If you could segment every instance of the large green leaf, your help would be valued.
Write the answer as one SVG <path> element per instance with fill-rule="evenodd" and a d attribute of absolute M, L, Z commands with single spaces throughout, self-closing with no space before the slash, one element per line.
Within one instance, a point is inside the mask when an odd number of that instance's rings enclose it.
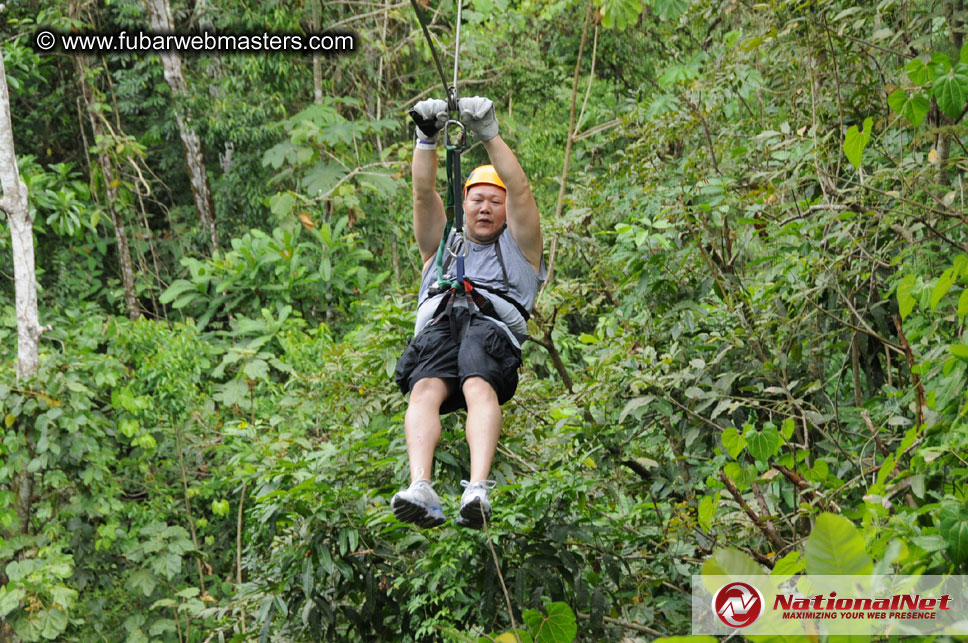
<path fill-rule="evenodd" d="M 41 635 L 45 638 L 50 640 L 58 637 L 66 628 L 68 624 L 68 618 L 66 613 L 58 608 L 41 611 L 40 618 L 42 629 Z"/>
<path fill-rule="evenodd" d="M 968 64 L 958 63 L 945 74 L 935 78 L 933 85 L 934 94 L 940 109 L 951 118 L 956 119 L 960 116 L 968 94 Z"/>
<path fill-rule="evenodd" d="M 156 555 L 151 561 L 152 570 L 158 574 L 163 575 L 169 580 L 173 579 L 181 570 L 182 566 L 182 558 L 178 555 L 168 551 L 164 551 Z"/>
<path fill-rule="evenodd" d="M 779 451 L 782 441 L 778 431 L 772 427 L 766 427 L 761 431 L 757 431 L 753 429 L 748 430 L 744 436 L 748 445 L 748 451 L 755 459 L 761 462 L 765 462 Z"/>
<path fill-rule="evenodd" d="M 744 552 L 731 548 L 717 549 L 712 556 L 703 563 L 701 570 L 702 576 L 741 576 L 760 575 L 764 573 L 762 567 Z"/>
<path fill-rule="evenodd" d="M 968 562 L 968 508 L 954 503 L 943 505 L 940 515 L 939 526 L 939 532 L 947 544 L 947 548 L 953 562 L 958 565 Z"/>
<path fill-rule="evenodd" d="M 653 0 L 653 7 L 656 14 L 661 20 L 677 19 L 689 8 L 689 0 Z"/>
<path fill-rule="evenodd" d="M 797 551 L 793 551 L 788 553 L 776 562 L 771 574 L 773 576 L 792 576 L 803 571 L 805 562 L 801 558 L 801 553 Z"/>
<path fill-rule="evenodd" d="M 738 430 L 734 427 L 729 427 L 723 431 L 721 438 L 724 447 L 729 455 L 735 460 L 747 445 L 747 441 L 744 437 L 739 435 Z"/>
<path fill-rule="evenodd" d="M 888 96 L 888 104 L 893 111 L 908 120 L 915 128 L 919 126 L 930 109 L 930 100 L 922 92 L 918 91 L 909 95 L 903 90 L 898 89 Z"/>
<path fill-rule="evenodd" d="M 343 176 L 345 174 L 345 170 L 335 163 L 330 163 L 320 162 L 311 167 L 302 179 L 301 184 L 306 191 L 308 195 L 315 197 L 330 191 Z"/>
<path fill-rule="evenodd" d="M 26 594 L 25 590 L 20 588 L 12 589 L 8 589 L 8 585 L 0 588 L 0 618 L 4 617 L 19 606 L 19 602 Z"/>
<path fill-rule="evenodd" d="M 524 620 L 533 634 L 535 643 L 570 643 L 574 640 L 577 633 L 577 628 L 575 615 L 570 606 L 562 602 L 554 602 L 547 605 L 547 616 L 536 610 L 526 610 L 522 615 Z"/>
<path fill-rule="evenodd" d="M 698 506 L 698 520 L 700 527 L 706 531 L 711 529 L 716 510 L 719 500 L 719 492 L 714 495 L 708 495 L 703 497 Z"/>
<path fill-rule="evenodd" d="M 870 574 L 873 568 L 873 564 L 867 552 L 863 537 L 854 525 L 844 517 L 827 512 L 819 516 L 805 546 L 806 572 L 812 575 L 861 575 Z"/>
<path fill-rule="evenodd" d="M 897 295 L 901 319 L 904 320 L 912 311 L 916 303 L 915 299 L 912 295 L 912 291 L 916 283 L 916 277 L 913 275 L 907 275 L 899 283 L 897 289 Z"/>
<path fill-rule="evenodd" d="M 905 66 L 905 70 L 908 77 L 914 85 L 923 85 L 932 81 L 933 77 L 932 69 L 929 65 L 925 65 L 923 61 L 919 59 L 914 59 Z"/>
<path fill-rule="evenodd" d="M 932 312 L 934 312 L 941 300 L 947 293 L 956 280 L 953 269 L 949 268 L 942 273 L 932 290 L 930 304 Z"/>
<path fill-rule="evenodd" d="M 634 0 L 603 0 L 601 5 L 602 25 L 607 29 L 612 29 L 623 30 L 628 26 L 635 23 L 641 11 L 642 6 L 641 2 Z"/>
<path fill-rule="evenodd" d="M 856 125 L 851 126 L 848 130 L 845 137 L 843 145 L 843 150 L 850 163 L 859 170 L 862 160 L 863 152 L 871 137 L 873 120 L 870 116 L 864 120 L 863 127 L 863 131 L 859 131 Z"/>
<path fill-rule="evenodd" d="M 157 585 L 157 580 L 154 574 L 150 571 L 146 569 L 140 569 L 131 574 L 128 580 L 128 586 L 134 589 L 140 590 L 144 597 L 150 597 Z"/>

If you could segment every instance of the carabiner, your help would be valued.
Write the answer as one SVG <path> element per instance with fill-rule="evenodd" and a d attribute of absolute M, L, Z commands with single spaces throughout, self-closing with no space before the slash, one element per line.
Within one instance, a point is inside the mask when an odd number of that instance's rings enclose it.
<path fill-rule="evenodd" d="M 448 247 L 447 251 L 452 257 L 457 258 L 461 253 L 466 258 L 469 253 L 469 247 L 461 233 L 455 231 L 455 249 Z"/>
<path fill-rule="evenodd" d="M 461 121 L 454 119 L 448 119 L 444 125 L 443 132 L 444 142 L 446 146 L 454 149 L 459 152 L 463 152 L 466 141 L 466 130 L 464 125 Z M 451 142 L 449 128 L 453 125 L 459 129 L 454 143 Z"/>

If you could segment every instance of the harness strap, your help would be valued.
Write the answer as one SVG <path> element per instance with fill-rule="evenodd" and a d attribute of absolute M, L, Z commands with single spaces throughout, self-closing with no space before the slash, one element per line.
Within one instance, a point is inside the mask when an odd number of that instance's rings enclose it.
<path fill-rule="evenodd" d="M 499 297 L 513 306 L 526 322 L 530 318 L 530 314 L 519 302 L 509 296 L 510 286 L 499 238 L 494 244 L 495 251 L 501 270 L 503 282 L 503 289 L 499 289 L 477 284 L 467 278 L 463 270 L 463 252 L 450 252 L 445 250 L 451 229 L 450 221 L 447 223 L 437 255 L 437 263 L 438 283 L 428 291 L 427 296 L 432 297 L 452 290 L 466 292 L 473 292 L 473 300 L 479 310 L 486 315 L 502 321 L 494 309 L 493 304 L 485 297 L 475 290 L 482 290 Z M 457 279 L 453 281 L 444 279 L 443 275 L 447 274 L 450 268 L 451 260 L 455 255 L 457 260 L 456 273 Z M 444 299 L 433 314 L 436 319 L 446 305 Z"/>
<path fill-rule="evenodd" d="M 495 250 L 502 273 L 505 292 L 510 291 L 509 281 L 500 244 L 500 235 L 497 240 L 494 242 Z M 507 227 L 506 223 L 501 234 L 503 234 Z"/>

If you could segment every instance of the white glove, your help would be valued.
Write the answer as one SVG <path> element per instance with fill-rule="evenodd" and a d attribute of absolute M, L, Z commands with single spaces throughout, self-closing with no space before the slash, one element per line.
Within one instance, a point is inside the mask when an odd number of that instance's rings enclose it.
<path fill-rule="evenodd" d="M 419 102 L 409 111 L 409 115 L 416 125 L 416 133 L 419 142 L 435 144 L 438 132 L 442 128 L 448 117 L 447 101 L 436 99 L 426 99 Z"/>
<path fill-rule="evenodd" d="M 486 141 L 490 140 L 498 135 L 498 123 L 495 116 L 493 103 L 490 99 L 483 97 L 459 98 L 458 105 L 460 119 L 468 129 L 472 131 L 479 140 Z"/>

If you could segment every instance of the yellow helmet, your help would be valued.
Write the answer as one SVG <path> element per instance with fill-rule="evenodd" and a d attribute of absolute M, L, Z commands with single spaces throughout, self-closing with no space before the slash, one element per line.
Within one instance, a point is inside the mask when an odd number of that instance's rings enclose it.
<path fill-rule="evenodd" d="M 476 168 L 469 174 L 464 187 L 464 192 L 465 198 L 468 188 L 477 184 L 490 184 L 501 188 L 506 191 L 507 189 L 493 165 L 484 165 Z"/>

